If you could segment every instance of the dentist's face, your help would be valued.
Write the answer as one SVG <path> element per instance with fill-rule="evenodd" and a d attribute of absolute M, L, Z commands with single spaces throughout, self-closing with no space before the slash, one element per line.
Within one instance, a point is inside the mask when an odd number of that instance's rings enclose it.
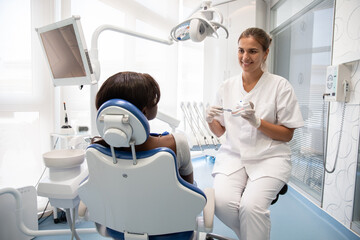
<path fill-rule="evenodd" d="M 263 49 L 260 43 L 256 41 L 253 37 L 246 37 L 240 39 L 238 45 L 238 59 L 241 67 L 245 73 L 249 73 L 253 72 L 262 71 L 261 69 L 262 63 L 266 60 L 269 50 L 268 48 L 267 51 L 263 51 Z"/>

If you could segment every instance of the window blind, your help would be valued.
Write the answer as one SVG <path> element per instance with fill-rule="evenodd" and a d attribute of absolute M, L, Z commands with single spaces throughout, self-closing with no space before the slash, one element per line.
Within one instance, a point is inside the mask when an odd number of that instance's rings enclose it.
<path fill-rule="evenodd" d="M 324 0 L 297 18 L 289 21 L 287 25 L 281 27 L 281 30 L 274 29 L 273 33 L 275 58 L 274 61 L 274 73 L 282 76 L 289 80 L 295 90 L 305 123 L 304 127 L 295 130 L 293 139 L 290 143 L 292 154 L 291 160 L 293 165 L 291 179 L 290 181 L 295 184 L 320 204 L 321 203 L 324 175 L 324 169 L 323 165 L 324 157 L 324 143 L 326 138 L 328 109 L 327 103 L 323 101 L 322 96 L 325 90 L 326 67 L 331 65 L 331 49 L 333 9 L 333 0 Z"/>

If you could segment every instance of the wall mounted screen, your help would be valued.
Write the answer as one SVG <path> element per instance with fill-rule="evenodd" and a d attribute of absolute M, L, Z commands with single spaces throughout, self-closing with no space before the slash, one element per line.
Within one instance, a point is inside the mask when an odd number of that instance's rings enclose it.
<path fill-rule="evenodd" d="M 37 29 L 42 47 L 44 51 L 53 81 L 55 86 L 74 85 L 82 85 L 96 83 L 91 65 L 89 55 L 83 35 L 79 17 L 73 17 L 38 29 Z"/>

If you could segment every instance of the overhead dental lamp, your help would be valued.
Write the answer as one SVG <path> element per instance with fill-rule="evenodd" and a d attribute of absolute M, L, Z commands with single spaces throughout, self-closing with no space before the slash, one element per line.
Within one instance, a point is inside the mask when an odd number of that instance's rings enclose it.
<path fill-rule="evenodd" d="M 223 25 L 223 16 L 216 8 L 212 7 L 212 1 L 206 0 L 202 2 L 200 10 L 191 15 L 191 17 L 184 21 L 179 24 L 172 29 L 170 33 L 171 38 L 176 41 L 185 41 L 189 39 L 195 42 L 199 42 L 203 41 L 207 37 L 212 37 L 219 38 L 218 30 L 223 29 L 226 34 L 227 39 L 229 35 L 227 28 Z"/>

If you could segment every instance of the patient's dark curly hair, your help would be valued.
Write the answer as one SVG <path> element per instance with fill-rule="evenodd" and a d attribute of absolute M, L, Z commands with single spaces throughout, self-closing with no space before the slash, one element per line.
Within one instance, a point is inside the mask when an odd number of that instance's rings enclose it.
<path fill-rule="evenodd" d="M 96 96 L 96 108 L 99 109 L 102 104 L 108 100 L 117 98 L 125 100 L 131 103 L 137 107 L 141 112 L 145 106 L 149 108 L 156 106 L 160 99 L 160 88 L 157 82 L 150 75 L 146 73 L 126 72 L 120 72 L 110 77 L 103 83 Z"/>

